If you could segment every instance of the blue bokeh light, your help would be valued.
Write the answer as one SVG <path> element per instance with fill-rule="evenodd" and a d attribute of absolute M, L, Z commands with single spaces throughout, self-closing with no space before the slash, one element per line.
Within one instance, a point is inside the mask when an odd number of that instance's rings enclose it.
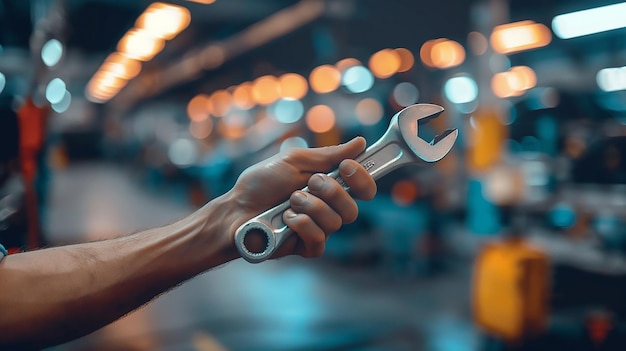
<path fill-rule="evenodd" d="M 467 76 L 458 76 L 450 79 L 445 83 L 444 88 L 444 92 L 447 99 L 451 102 L 457 104 L 462 104 L 471 102 L 477 99 L 478 95 L 478 88 L 476 82 L 471 77 Z"/>
<path fill-rule="evenodd" d="M 361 93 L 367 91 L 372 88 L 374 82 L 374 78 L 372 74 L 366 67 L 360 66 L 353 66 L 346 70 L 342 78 L 342 83 L 350 92 L 355 93 Z"/>
<path fill-rule="evenodd" d="M 282 99 L 270 106 L 270 111 L 276 120 L 280 122 L 285 124 L 294 123 L 300 120 L 304 113 L 304 106 L 300 100 L 286 99 Z"/>

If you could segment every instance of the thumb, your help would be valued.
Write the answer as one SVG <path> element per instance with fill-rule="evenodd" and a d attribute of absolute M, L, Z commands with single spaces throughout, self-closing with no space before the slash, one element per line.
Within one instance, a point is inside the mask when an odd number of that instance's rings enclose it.
<path fill-rule="evenodd" d="M 309 169 L 313 171 L 328 171 L 336 167 L 339 163 L 345 159 L 353 159 L 365 150 L 366 144 L 365 138 L 361 137 L 356 137 L 351 140 L 343 144 L 332 146 L 317 148 L 307 149 L 301 154 L 302 158 L 299 162 L 305 169 Z"/>

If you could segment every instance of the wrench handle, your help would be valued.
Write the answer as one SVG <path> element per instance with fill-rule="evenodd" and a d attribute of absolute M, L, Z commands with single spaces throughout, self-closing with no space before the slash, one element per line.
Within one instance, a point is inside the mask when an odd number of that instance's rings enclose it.
<path fill-rule="evenodd" d="M 241 226 L 237 230 L 234 238 L 236 247 L 243 258 L 250 263 L 258 263 L 266 260 L 271 257 L 280 246 L 294 231 L 283 223 L 282 216 L 285 211 L 291 207 L 288 200 L 266 211 L 246 222 Z M 248 248 L 245 240 L 248 235 L 260 236 L 265 243 L 265 247 L 261 252 L 256 252 Z M 335 179 L 347 190 L 349 189 L 339 174 L 339 170 L 337 169 L 327 175 Z M 308 186 L 301 190 L 308 192 Z"/>

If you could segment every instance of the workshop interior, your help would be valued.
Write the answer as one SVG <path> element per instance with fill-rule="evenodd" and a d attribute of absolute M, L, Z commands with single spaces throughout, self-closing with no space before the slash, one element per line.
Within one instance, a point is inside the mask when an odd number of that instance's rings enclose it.
<path fill-rule="evenodd" d="M 175 221 L 229 190 L 245 168 L 285 150 L 336 145 L 362 135 L 370 146 L 383 136 L 395 116 L 420 104 L 441 106 L 444 112 L 425 123 L 412 122 L 412 131 L 428 148 L 454 130 L 455 143 L 441 159 L 406 164 L 379 177 L 376 198 L 359 202 L 359 218 L 331 236 L 320 259 L 290 257 L 253 264 L 241 258 L 196 277 L 110 325 L 47 351 L 120 350 L 138 351 L 309 350 L 422 350 L 427 351 L 626 350 L 626 3 L 613 0 L 160 0 L 0 0 L 0 242 L 12 253 L 47 247 L 113 238 Z"/>

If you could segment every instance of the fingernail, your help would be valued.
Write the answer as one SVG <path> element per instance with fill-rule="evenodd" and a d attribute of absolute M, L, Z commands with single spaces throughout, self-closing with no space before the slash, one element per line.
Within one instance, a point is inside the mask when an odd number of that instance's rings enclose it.
<path fill-rule="evenodd" d="M 306 200 L 306 195 L 305 195 L 301 192 L 297 192 L 292 195 L 291 202 L 294 205 L 299 206 L 304 204 Z"/>
<path fill-rule="evenodd" d="M 339 166 L 343 166 L 342 168 L 342 172 L 344 173 L 346 177 L 350 177 L 355 174 L 357 170 L 356 167 L 351 164 L 347 163 L 343 163 L 343 164 Z"/>
<path fill-rule="evenodd" d="M 324 188 L 325 182 L 325 178 L 318 174 L 312 176 L 309 182 L 309 189 L 313 191 L 320 191 Z"/>
<path fill-rule="evenodd" d="M 285 212 L 285 217 L 289 219 L 294 219 L 297 215 L 298 214 L 293 211 L 294 210 L 288 209 Z"/>

